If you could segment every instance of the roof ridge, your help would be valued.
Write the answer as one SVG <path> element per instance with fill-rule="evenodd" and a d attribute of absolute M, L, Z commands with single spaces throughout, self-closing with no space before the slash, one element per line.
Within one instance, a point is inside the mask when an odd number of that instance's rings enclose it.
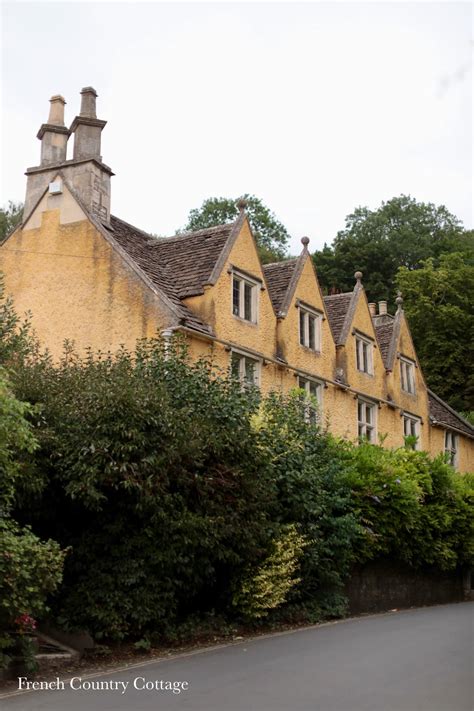
<path fill-rule="evenodd" d="M 233 226 L 236 222 L 229 222 L 198 230 L 184 232 L 180 234 L 168 237 L 160 237 L 156 238 L 157 244 L 168 243 L 185 239 L 191 236 L 198 236 L 204 233 L 216 232 L 224 228 L 228 228 Z"/>
<path fill-rule="evenodd" d="M 352 296 L 353 292 L 354 291 L 351 291 L 347 292 L 342 292 L 338 294 L 334 294 L 328 295 L 323 296 L 324 299 L 330 299 L 343 296 Z"/>
<path fill-rule="evenodd" d="M 117 216 L 111 214 L 110 217 L 120 222 L 130 228 L 142 234 L 148 238 L 152 240 L 156 240 L 157 238 L 152 235 L 152 234 L 145 231 L 140 228 L 137 227 Z"/>
<path fill-rule="evenodd" d="M 285 259 L 280 261 L 264 264 L 262 266 L 263 268 L 272 267 L 277 267 L 287 265 L 295 262 L 300 258 L 298 257 L 291 257 L 293 258 Z"/>

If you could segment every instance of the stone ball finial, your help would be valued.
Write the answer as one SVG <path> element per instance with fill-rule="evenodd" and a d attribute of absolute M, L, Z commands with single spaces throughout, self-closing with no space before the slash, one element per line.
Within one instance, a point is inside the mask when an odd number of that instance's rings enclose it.
<path fill-rule="evenodd" d="M 306 249 L 309 243 L 310 242 L 309 237 L 305 236 L 301 238 L 301 243 Z"/>
<path fill-rule="evenodd" d="M 400 291 L 399 292 L 398 290 L 396 299 L 395 301 L 397 306 L 399 310 L 402 309 L 403 303 L 403 299 L 402 295 Z"/>
<path fill-rule="evenodd" d="M 361 271 L 356 271 L 354 274 L 354 278 L 355 278 L 357 282 L 360 282 L 362 280 L 363 274 Z"/>
<path fill-rule="evenodd" d="M 236 205 L 240 212 L 241 212 L 245 211 L 248 205 L 247 201 L 246 199 L 242 197 L 237 200 Z"/>

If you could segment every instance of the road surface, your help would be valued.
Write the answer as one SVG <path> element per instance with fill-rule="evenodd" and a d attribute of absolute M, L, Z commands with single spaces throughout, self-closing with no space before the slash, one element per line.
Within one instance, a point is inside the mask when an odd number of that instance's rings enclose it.
<path fill-rule="evenodd" d="M 147 663 L 114 673 L 108 672 L 73 680 L 72 685 L 82 687 L 74 691 L 65 680 L 65 689 L 33 691 L 0 700 L 1 711 L 232 711 L 472 711 L 474 707 L 473 684 L 473 633 L 474 603 L 461 603 L 360 618 L 234 644 L 173 659 Z M 166 689 L 166 682 L 181 690 L 179 694 Z M 103 690 L 87 688 L 98 685 L 106 686 Z"/>

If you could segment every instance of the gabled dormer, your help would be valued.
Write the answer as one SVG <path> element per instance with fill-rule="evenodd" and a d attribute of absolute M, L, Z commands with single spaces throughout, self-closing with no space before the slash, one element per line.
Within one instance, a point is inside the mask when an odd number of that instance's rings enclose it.
<path fill-rule="evenodd" d="M 313 261 L 308 249 L 309 238 L 302 238 L 303 249 L 298 258 L 263 266 L 277 321 L 277 353 L 282 362 L 290 364 L 294 368 L 295 386 L 302 383 L 308 391 L 315 392 L 320 384 L 333 378 L 333 363 L 335 355 L 335 347 L 319 283 Z"/>

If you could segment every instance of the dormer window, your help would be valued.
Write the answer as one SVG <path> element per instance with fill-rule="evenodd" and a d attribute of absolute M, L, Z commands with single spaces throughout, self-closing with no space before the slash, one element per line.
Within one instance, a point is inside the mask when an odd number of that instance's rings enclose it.
<path fill-rule="evenodd" d="M 407 393 L 411 394 L 415 394 L 415 363 L 411 360 L 400 356 L 400 363 L 401 385 L 402 390 Z"/>
<path fill-rule="evenodd" d="M 320 352 L 321 348 L 321 314 L 299 304 L 299 340 L 301 345 L 311 349 L 312 351 Z"/>
<path fill-rule="evenodd" d="M 233 315 L 252 323 L 257 323 L 257 313 L 258 283 L 237 272 L 232 273 L 232 311 Z"/>
<path fill-rule="evenodd" d="M 373 344 L 371 340 L 360 335 L 356 335 L 356 358 L 357 370 L 358 370 L 367 374 L 373 375 Z"/>

